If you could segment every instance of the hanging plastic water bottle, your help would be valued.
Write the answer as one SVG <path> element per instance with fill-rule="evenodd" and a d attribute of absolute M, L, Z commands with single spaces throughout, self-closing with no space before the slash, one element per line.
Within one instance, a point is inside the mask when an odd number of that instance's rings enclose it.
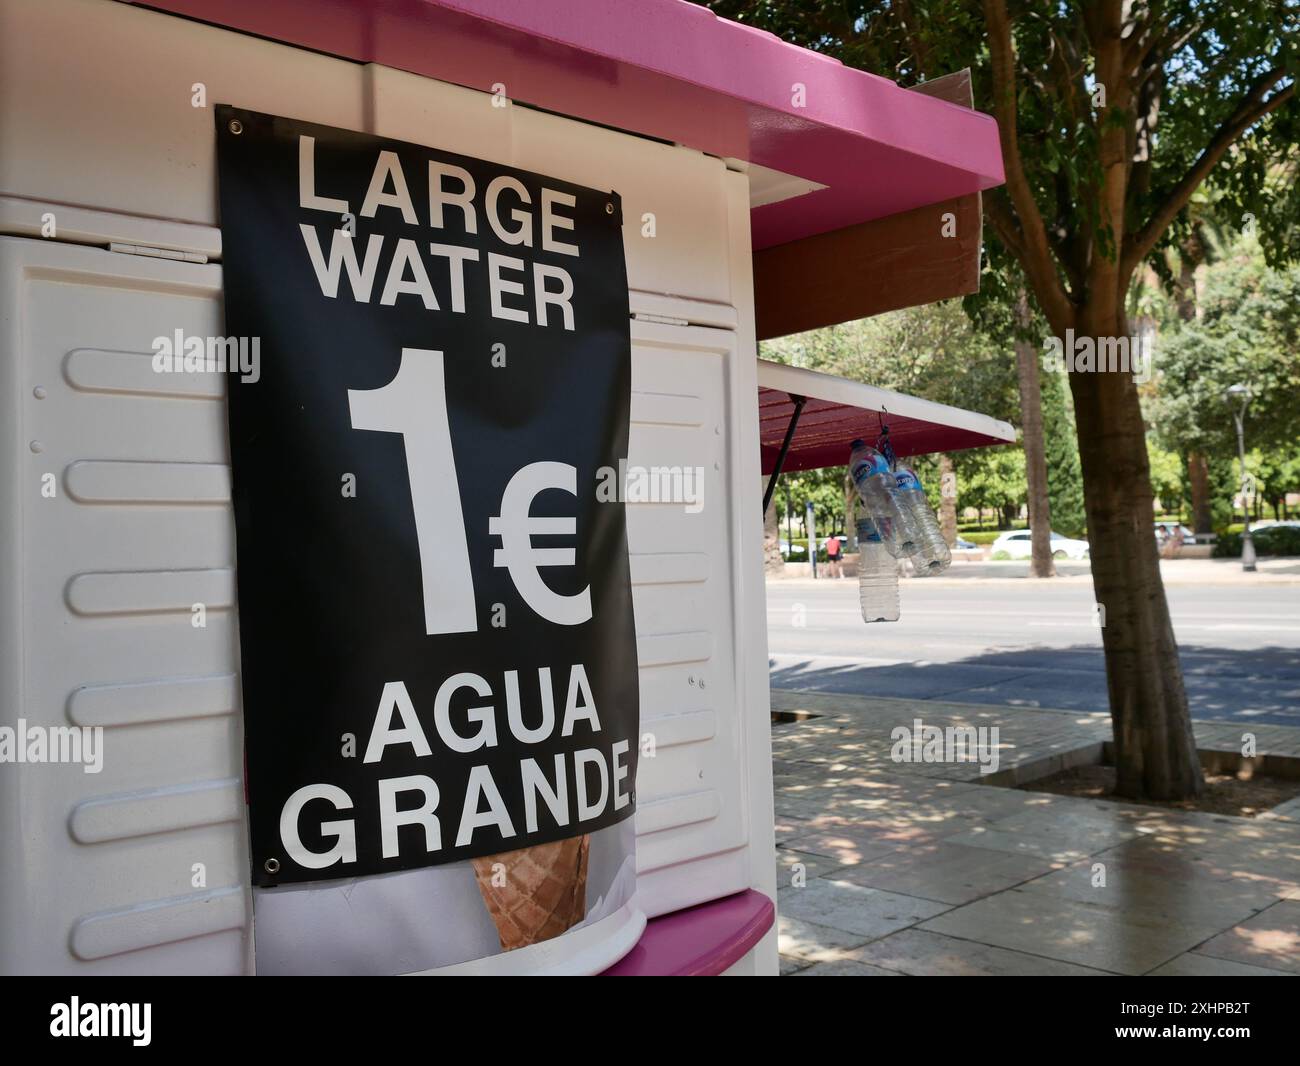
<path fill-rule="evenodd" d="M 860 497 L 868 507 L 888 501 L 892 488 L 892 475 L 887 462 L 881 453 L 861 439 L 852 441 L 849 462 L 850 475 Z"/>
<path fill-rule="evenodd" d="M 859 590 L 861 611 L 864 622 L 895 621 L 899 619 L 899 605 L 897 564 L 894 558 L 886 549 L 876 525 L 869 519 L 860 519 L 856 525 L 859 550 Z"/>
<path fill-rule="evenodd" d="M 919 479 L 913 470 L 901 465 L 896 472 L 896 485 L 895 498 L 901 511 L 907 513 L 916 532 L 916 549 L 913 555 L 916 576 L 934 576 L 946 570 L 951 562 L 951 551 L 941 533 L 937 518 L 929 503 Z"/>
<path fill-rule="evenodd" d="M 888 552 L 895 557 L 905 557 L 914 553 L 919 543 L 919 533 L 911 516 L 900 507 L 895 486 L 895 478 L 888 461 L 879 450 L 859 439 L 852 442 L 849 467 L 851 478 L 867 513 L 873 520 L 882 543 Z"/>

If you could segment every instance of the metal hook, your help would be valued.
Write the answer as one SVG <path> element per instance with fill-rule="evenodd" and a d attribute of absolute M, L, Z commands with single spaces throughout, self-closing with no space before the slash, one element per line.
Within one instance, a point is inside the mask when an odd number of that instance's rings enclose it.
<path fill-rule="evenodd" d="M 879 430 L 876 446 L 888 463 L 891 469 L 895 468 L 896 458 L 894 450 L 889 440 L 889 428 L 885 420 L 888 414 L 887 409 L 883 404 L 878 416 Z"/>

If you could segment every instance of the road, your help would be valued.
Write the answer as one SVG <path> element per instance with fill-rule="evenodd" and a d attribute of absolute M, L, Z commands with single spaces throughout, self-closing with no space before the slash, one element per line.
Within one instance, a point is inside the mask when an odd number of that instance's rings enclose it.
<path fill-rule="evenodd" d="M 856 579 L 834 581 L 773 580 L 767 586 L 771 686 L 870 695 L 1094 711 L 1108 710 L 1100 627 L 1094 622 L 1094 594 L 1089 580 L 906 580 L 900 583 L 900 622 L 863 625 L 858 608 Z M 1176 585 L 1167 589 L 1193 717 L 1300 725 L 1300 585 L 1209 585 Z"/>

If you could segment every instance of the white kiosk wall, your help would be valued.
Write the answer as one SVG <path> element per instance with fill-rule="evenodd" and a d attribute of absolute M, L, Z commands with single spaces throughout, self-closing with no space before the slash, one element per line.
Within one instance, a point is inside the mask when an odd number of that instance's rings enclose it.
<path fill-rule="evenodd" d="M 103 772 L 86 775 L 79 766 L 4 765 L 0 782 L 0 967 L 12 973 L 234 973 L 251 971 L 253 943 L 242 783 L 232 514 L 222 381 L 202 375 L 155 375 L 149 361 L 158 322 L 200 337 L 222 333 L 213 104 L 220 102 L 436 146 L 621 193 L 633 323 L 632 463 L 703 468 L 703 508 L 633 503 L 628 514 L 643 720 L 657 753 L 642 760 L 637 789 L 638 904 L 649 917 L 753 887 L 775 898 L 748 183 L 716 158 L 515 106 L 495 107 L 487 95 L 376 66 L 348 63 L 107 0 L 0 0 L 0 429 L 10 458 L 0 469 L 0 683 L 7 724 L 104 726 Z M 772 936 L 744 966 L 774 972 Z M 111 241 L 155 250 L 154 256 L 106 250 Z M 192 604 L 206 604 L 206 628 L 191 626 Z M 194 84 L 203 83 L 208 107 L 192 107 Z M 58 485 L 53 499 L 41 494 L 45 473 Z M 55 237 L 41 236 L 45 215 L 55 216 Z"/>

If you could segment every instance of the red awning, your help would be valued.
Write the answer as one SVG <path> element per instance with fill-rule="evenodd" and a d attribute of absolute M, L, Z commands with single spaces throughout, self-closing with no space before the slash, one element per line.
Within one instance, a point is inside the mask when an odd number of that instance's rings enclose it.
<path fill-rule="evenodd" d="M 806 397 L 789 452 L 782 466 L 782 471 L 798 471 L 847 464 L 850 442 L 859 437 L 873 443 L 886 423 L 897 455 L 903 457 L 1014 442 L 1017 434 L 1011 425 L 987 416 L 814 371 L 758 360 L 758 395 L 762 472 L 768 475 L 774 468 L 797 404 L 792 397 Z"/>

